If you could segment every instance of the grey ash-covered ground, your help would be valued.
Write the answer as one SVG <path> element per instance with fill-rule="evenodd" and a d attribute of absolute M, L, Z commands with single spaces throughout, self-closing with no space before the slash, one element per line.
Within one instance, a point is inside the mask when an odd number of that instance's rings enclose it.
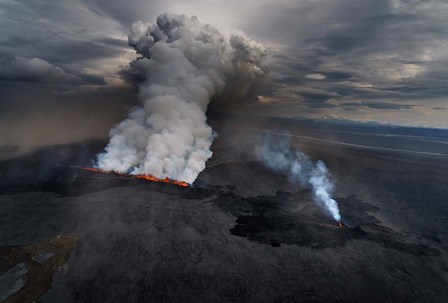
<path fill-rule="evenodd" d="M 422 138 L 380 136 L 367 139 L 346 130 L 329 132 L 319 128 L 307 129 L 293 129 L 280 121 L 255 123 L 241 119 L 217 119 L 213 127 L 219 131 L 219 136 L 213 147 L 214 155 L 192 188 L 85 171 L 75 165 L 90 165 L 94 155 L 104 146 L 102 142 L 49 147 L 31 154 L 1 162 L 0 201 L 0 246 L 25 245 L 53 238 L 60 234 L 75 234 L 79 239 L 62 271 L 55 275 L 53 288 L 41 296 L 42 302 L 446 302 L 448 295 L 448 156 L 388 151 L 327 143 L 296 137 L 294 142 L 316 160 L 321 159 L 327 164 L 336 186 L 334 196 L 339 203 L 347 227 L 340 228 L 314 204 L 309 190 L 290 184 L 285 176 L 275 174 L 254 159 L 253 148 L 260 128 L 274 129 L 289 128 L 292 134 L 307 135 L 334 141 L 350 138 L 359 145 L 363 139 L 380 146 L 397 148 L 394 144 L 410 150 L 422 151 Z M 448 141 L 440 136 L 425 145 L 434 153 L 443 154 Z"/>

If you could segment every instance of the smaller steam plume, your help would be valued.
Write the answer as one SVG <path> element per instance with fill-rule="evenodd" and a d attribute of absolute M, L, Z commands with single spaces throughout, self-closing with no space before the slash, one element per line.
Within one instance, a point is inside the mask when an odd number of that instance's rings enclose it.
<path fill-rule="evenodd" d="M 292 147 L 289 137 L 285 136 L 275 136 L 264 132 L 261 138 L 260 142 L 256 147 L 256 153 L 259 159 L 269 168 L 277 172 L 282 173 L 287 175 L 291 183 L 300 184 L 303 186 L 311 188 L 313 193 L 313 197 L 317 204 L 322 208 L 338 222 L 342 222 L 337 202 L 331 196 L 334 186 L 330 179 L 329 172 L 325 164 L 321 161 L 314 162 L 305 154 L 301 151 Z"/>

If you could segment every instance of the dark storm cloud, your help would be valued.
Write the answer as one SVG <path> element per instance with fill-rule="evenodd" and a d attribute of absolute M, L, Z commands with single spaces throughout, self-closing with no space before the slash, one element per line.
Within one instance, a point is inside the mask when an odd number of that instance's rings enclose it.
<path fill-rule="evenodd" d="M 67 83 L 78 84 L 82 82 L 81 78 L 70 74 L 60 68 L 53 65 L 46 61 L 39 58 L 32 58 L 16 57 L 6 56 L 0 56 L 0 81 L 37 82 L 62 83 Z"/>
<path fill-rule="evenodd" d="M 85 74 L 81 74 L 75 75 L 68 72 L 63 69 L 52 64 L 40 58 L 27 58 L 18 56 L 0 55 L 0 81 L 17 82 L 26 82 L 49 83 L 64 85 L 79 85 L 83 84 L 102 85 L 106 85 L 104 78 L 95 75 Z"/>
<path fill-rule="evenodd" d="M 282 45 L 288 51 L 277 62 L 277 73 L 284 76 L 277 81 L 285 80 L 288 85 L 308 85 L 315 88 L 317 81 L 327 82 L 319 86 L 332 86 L 332 90 L 342 95 L 381 100 L 393 98 L 398 103 L 411 99 L 424 99 L 445 97 L 448 93 L 448 75 L 446 46 L 448 39 L 448 29 L 446 21 L 448 17 L 448 5 L 446 1 L 390 0 L 369 1 L 365 0 L 318 0 L 316 1 L 291 1 L 268 4 L 257 11 L 258 16 L 263 22 L 255 23 L 248 21 L 245 26 L 246 30 L 252 32 L 260 39 L 266 39 Z M 308 83 L 303 81 L 303 74 L 321 74 L 326 78 Z M 309 95 L 309 102 L 322 103 L 322 97 Z M 370 88 L 359 88 L 359 83 Z M 396 100 L 400 94 L 402 101 Z M 387 107 L 382 109 L 398 109 Z M 405 106 L 398 108 L 409 109 Z"/>
<path fill-rule="evenodd" d="M 0 3 L 0 28 L 5 29 L 0 37 L 0 53 L 8 55 L 29 58 L 38 58 L 67 71 L 75 75 L 86 74 L 80 69 L 95 68 L 94 60 L 109 58 L 114 58 L 127 51 L 127 41 L 118 22 L 103 17 L 90 10 L 80 3 L 67 0 L 54 1 L 44 0 L 37 0 L 17 1 L 6 0 Z"/>
<path fill-rule="evenodd" d="M 393 110 L 404 109 L 409 109 L 416 106 L 417 105 L 411 105 L 391 103 L 362 101 L 360 102 L 345 102 L 339 103 L 339 105 L 347 107 L 367 107 L 373 109 L 389 109 Z"/>
<path fill-rule="evenodd" d="M 86 74 L 81 74 L 82 79 L 87 83 L 95 85 L 106 85 L 105 79 L 99 76 L 92 75 Z"/>
<path fill-rule="evenodd" d="M 297 91 L 297 95 L 301 96 L 301 97 L 305 98 L 305 100 L 311 103 L 311 105 L 316 105 L 316 103 L 322 103 L 328 100 L 341 97 L 341 95 L 335 92 L 331 92 L 320 89 L 310 88 L 303 88 L 298 90 Z"/>
<path fill-rule="evenodd" d="M 38 57 L 53 63 L 54 64 L 66 65 L 74 63 L 91 65 L 90 61 L 107 58 L 113 58 L 119 56 L 127 49 L 127 42 L 125 39 L 103 38 L 91 37 L 83 39 L 78 37 L 73 37 L 70 35 L 65 36 L 64 33 L 55 33 L 52 35 L 46 33 L 42 35 L 34 35 L 30 37 L 24 37 L 13 35 L 9 36 L 2 44 L 0 48 L 3 53 L 18 55 L 26 57 Z"/>
<path fill-rule="evenodd" d="M 102 15 L 106 15 L 121 23 L 124 27 L 128 27 L 137 20 L 152 20 L 156 18 L 160 12 L 166 9 L 166 1 L 152 0 L 131 0 L 127 1 L 117 0 L 110 0 L 106 1 L 100 0 L 81 0 L 89 9 Z"/>
<path fill-rule="evenodd" d="M 351 73 L 342 71 L 336 71 L 327 70 L 325 73 L 326 79 L 330 81 L 341 81 L 348 80 L 352 77 Z"/>
<path fill-rule="evenodd" d="M 32 0 L 20 1 L 5 0 L 0 2 L 0 123 L 0 145 L 15 145 L 22 151 L 45 145 L 81 141 L 87 139 L 107 138 L 108 130 L 125 115 L 130 105 L 134 104 L 134 91 L 122 83 L 116 72 L 130 60 L 125 57 L 129 53 L 127 42 L 126 31 L 118 21 L 95 12 L 79 1 L 61 0 L 56 1 L 44 0 Z"/>

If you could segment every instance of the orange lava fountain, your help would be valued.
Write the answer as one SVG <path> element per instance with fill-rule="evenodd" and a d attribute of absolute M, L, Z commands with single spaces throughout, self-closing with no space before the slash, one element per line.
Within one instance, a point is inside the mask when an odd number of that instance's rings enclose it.
<path fill-rule="evenodd" d="M 180 186 L 187 187 L 191 185 L 187 182 L 174 180 L 167 178 L 158 178 L 151 175 L 132 175 L 118 172 L 114 171 L 107 171 L 95 168 L 85 167 L 80 167 L 83 169 L 89 171 L 115 175 L 122 176 L 130 177 L 138 179 L 144 179 L 149 181 L 160 182 L 175 184 Z"/>

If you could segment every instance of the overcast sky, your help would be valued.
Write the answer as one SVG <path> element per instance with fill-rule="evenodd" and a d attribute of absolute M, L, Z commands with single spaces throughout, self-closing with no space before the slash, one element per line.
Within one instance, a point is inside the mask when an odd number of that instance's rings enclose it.
<path fill-rule="evenodd" d="M 203 22 L 212 24 L 225 33 L 239 28 L 250 37 L 266 45 L 270 54 L 272 83 L 257 100 L 241 107 L 242 111 L 257 114 L 277 116 L 343 119 L 405 125 L 448 127 L 448 2 L 444 0 L 256 0 L 195 0 L 189 1 L 151 0 L 1 0 L 0 8 L 0 127 L 4 129 L 14 121 L 28 120 L 32 117 L 40 124 L 62 118 L 65 111 L 73 113 L 72 129 L 81 118 L 84 128 L 91 129 L 99 137 L 107 133 L 107 129 L 135 101 L 134 88 L 123 80 L 120 72 L 135 56 L 134 52 L 127 44 L 127 36 L 131 23 L 136 20 L 153 21 L 160 13 L 167 12 L 195 15 Z M 19 129 L 8 134 L 0 132 L 0 136 L 15 137 L 26 131 Z M 104 128 L 95 127 L 96 123 L 105 124 Z M 49 129 L 60 123 L 50 124 Z"/>

